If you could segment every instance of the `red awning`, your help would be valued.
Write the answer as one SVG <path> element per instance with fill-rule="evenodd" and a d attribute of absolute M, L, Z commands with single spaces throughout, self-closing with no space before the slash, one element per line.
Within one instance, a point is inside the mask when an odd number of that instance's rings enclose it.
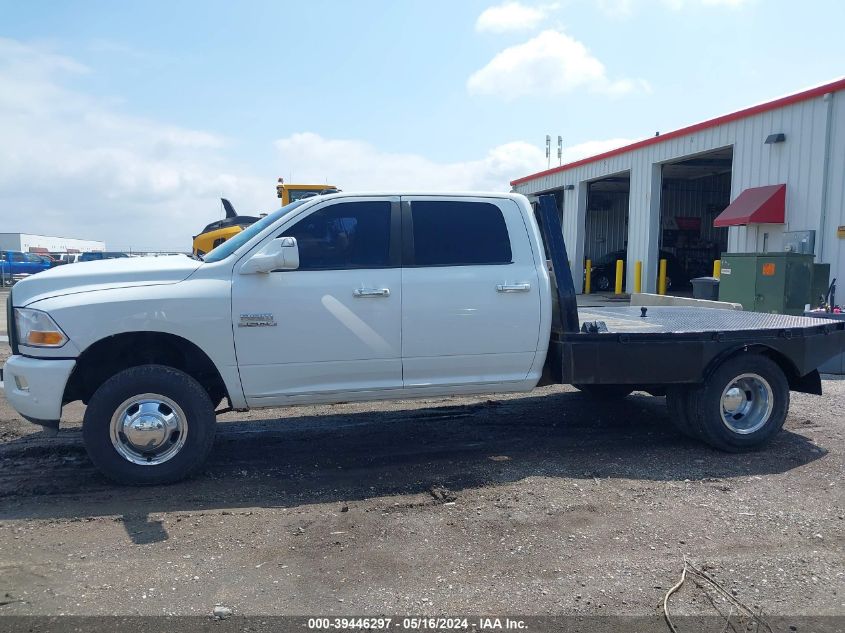
<path fill-rule="evenodd" d="M 29 252 L 31 253 L 42 254 L 48 254 L 49 252 L 47 248 L 41 247 L 29 247 Z"/>
<path fill-rule="evenodd" d="M 784 224 L 785 218 L 786 184 L 780 184 L 746 189 L 714 220 L 713 227 L 721 227 L 763 223 Z"/>

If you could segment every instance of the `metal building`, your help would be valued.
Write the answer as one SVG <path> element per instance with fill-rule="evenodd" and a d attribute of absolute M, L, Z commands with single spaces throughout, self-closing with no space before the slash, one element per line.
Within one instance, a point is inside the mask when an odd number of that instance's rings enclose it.
<path fill-rule="evenodd" d="M 0 250 L 42 253 L 51 252 L 76 252 L 105 251 L 105 243 L 101 241 L 49 236 L 21 233 L 0 233 Z"/>
<path fill-rule="evenodd" d="M 831 263 L 831 277 L 845 280 L 845 79 L 754 106 L 510 182 L 514 191 L 526 194 L 554 193 L 557 198 L 576 285 L 584 276 L 585 259 L 597 260 L 625 250 L 626 270 L 632 270 L 638 260 L 643 266 L 642 291 L 656 291 L 659 255 L 675 257 L 693 277 L 709 274 L 721 252 L 770 252 L 788 249 L 797 231 L 816 232 L 798 236 L 820 262 Z M 626 275 L 626 291 L 633 290 L 634 275 Z"/>

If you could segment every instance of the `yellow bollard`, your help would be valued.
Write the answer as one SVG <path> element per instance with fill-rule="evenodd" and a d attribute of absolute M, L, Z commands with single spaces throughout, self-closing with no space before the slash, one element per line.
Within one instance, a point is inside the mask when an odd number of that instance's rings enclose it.
<path fill-rule="evenodd" d="M 623 284 L 624 264 L 623 260 L 617 260 L 616 263 L 615 291 L 615 294 L 619 295 L 622 294 Z"/>
<path fill-rule="evenodd" d="M 634 289 L 634 293 L 641 293 L 642 285 L 642 261 L 636 261 L 635 264 Z"/>
<path fill-rule="evenodd" d="M 592 263 L 590 259 L 587 259 L 585 265 L 584 294 L 591 294 L 591 275 Z"/>
<path fill-rule="evenodd" d="M 721 259 L 716 259 L 718 260 L 714 260 L 713 267 L 713 272 L 712 276 L 717 279 L 720 279 L 721 269 Z"/>
<path fill-rule="evenodd" d="M 658 290 L 658 294 L 665 295 L 667 291 L 667 278 L 666 274 L 667 264 L 667 259 L 660 259 L 659 262 Z"/>

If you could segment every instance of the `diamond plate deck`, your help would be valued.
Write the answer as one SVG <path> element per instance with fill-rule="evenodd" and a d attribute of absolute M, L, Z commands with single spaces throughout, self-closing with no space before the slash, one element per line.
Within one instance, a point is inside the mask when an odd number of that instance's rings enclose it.
<path fill-rule="evenodd" d="M 756 332 L 776 330 L 806 330 L 823 331 L 828 325 L 837 330 L 845 329 L 845 323 L 833 320 L 785 315 L 708 308 L 651 306 L 647 308 L 646 317 L 641 317 L 641 307 L 582 308 L 579 312 L 580 322 L 605 321 L 609 334 L 627 333 L 632 334 L 687 334 L 725 332 Z"/>

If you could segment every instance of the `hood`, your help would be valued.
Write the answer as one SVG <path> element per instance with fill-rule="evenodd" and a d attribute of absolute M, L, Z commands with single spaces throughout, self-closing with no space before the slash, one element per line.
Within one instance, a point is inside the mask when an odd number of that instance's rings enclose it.
<path fill-rule="evenodd" d="M 87 262 L 81 262 L 63 265 L 32 275 L 17 283 L 14 288 L 14 302 L 16 306 L 25 306 L 33 302 L 57 296 L 108 289 L 177 283 L 191 275 L 203 263 L 183 255 L 174 256 L 118 258 Z"/>

